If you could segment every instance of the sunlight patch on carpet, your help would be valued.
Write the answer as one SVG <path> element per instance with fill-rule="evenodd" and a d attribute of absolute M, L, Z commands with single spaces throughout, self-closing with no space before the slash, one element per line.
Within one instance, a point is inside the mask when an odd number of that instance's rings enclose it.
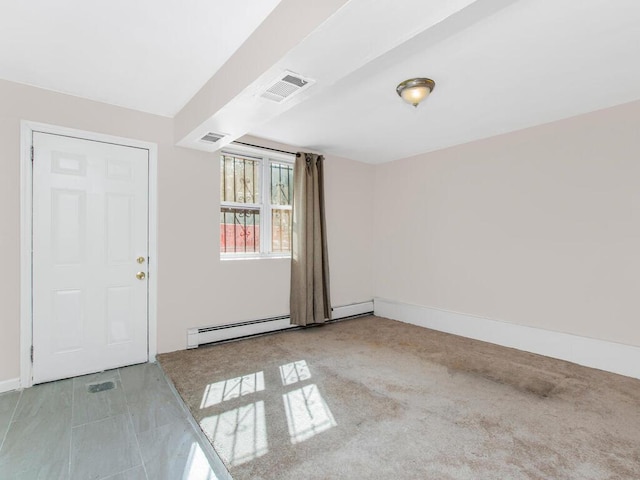
<path fill-rule="evenodd" d="M 312 437 L 337 425 L 329 407 L 327 405 L 315 384 L 311 384 L 283 395 L 283 399 L 286 413 L 291 443 L 294 444 L 302 442 Z"/>
<path fill-rule="evenodd" d="M 204 418 L 200 423 L 201 427 L 220 455 L 227 460 L 231 466 L 236 466 L 255 459 L 264 455 L 268 452 L 268 445 L 264 401 L 259 401 L 254 403 L 229 410 L 220 414 Z"/>
<path fill-rule="evenodd" d="M 265 390 L 264 373 L 261 371 L 247 375 L 209 384 L 205 388 L 200 407 L 202 409 L 236 398 L 261 391 Z"/>
<path fill-rule="evenodd" d="M 283 385 L 286 386 L 294 384 L 298 382 L 310 379 L 311 375 L 309 368 L 305 360 L 285 364 L 279 367 Z"/>

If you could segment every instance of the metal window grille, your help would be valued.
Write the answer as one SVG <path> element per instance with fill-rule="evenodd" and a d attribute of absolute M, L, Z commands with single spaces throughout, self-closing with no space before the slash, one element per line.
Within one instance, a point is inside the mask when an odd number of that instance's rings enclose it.
<path fill-rule="evenodd" d="M 225 153 L 221 155 L 220 170 L 221 213 L 220 220 L 220 252 L 227 255 L 286 254 L 291 252 L 291 221 L 293 189 L 293 164 L 281 161 L 271 160 L 267 157 L 260 159 Z"/>
<path fill-rule="evenodd" d="M 278 162 L 271 162 L 270 166 L 271 180 L 271 248 L 272 252 L 291 252 L 291 221 L 293 188 L 293 166 L 290 164 L 286 164 Z"/>

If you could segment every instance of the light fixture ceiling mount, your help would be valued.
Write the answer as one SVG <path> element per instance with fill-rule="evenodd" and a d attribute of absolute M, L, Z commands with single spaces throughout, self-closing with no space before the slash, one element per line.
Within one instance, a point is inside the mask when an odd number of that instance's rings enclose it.
<path fill-rule="evenodd" d="M 432 79 L 426 78 L 413 78 L 402 82 L 397 86 L 396 90 L 399 96 L 406 102 L 416 107 L 432 92 L 435 87 L 435 83 Z"/>

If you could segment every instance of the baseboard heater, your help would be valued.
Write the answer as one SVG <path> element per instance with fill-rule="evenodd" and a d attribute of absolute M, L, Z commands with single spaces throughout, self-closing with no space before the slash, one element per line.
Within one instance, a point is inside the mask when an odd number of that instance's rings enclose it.
<path fill-rule="evenodd" d="M 273 317 L 237 323 L 214 326 L 197 328 L 192 328 L 187 330 L 187 348 L 192 349 L 202 345 L 239 339 L 272 332 L 300 328 L 290 324 L 290 319 L 289 315 L 284 315 Z M 342 306 L 332 308 L 332 321 L 372 314 L 374 309 L 373 300 L 370 301 Z"/>

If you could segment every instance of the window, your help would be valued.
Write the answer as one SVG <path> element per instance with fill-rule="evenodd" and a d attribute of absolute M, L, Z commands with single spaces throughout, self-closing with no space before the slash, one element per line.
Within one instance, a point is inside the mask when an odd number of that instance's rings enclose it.
<path fill-rule="evenodd" d="M 291 249 L 292 198 L 293 190 L 293 159 L 288 156 L 258 156 L 263 152 L 250 150 L 249 154 L 233 151 L 225 151 L 221 154 L 220 169 L 221 210 L 220 223 L 220 249 L 222 258 L 267 256 L 290 257 Z"/>

